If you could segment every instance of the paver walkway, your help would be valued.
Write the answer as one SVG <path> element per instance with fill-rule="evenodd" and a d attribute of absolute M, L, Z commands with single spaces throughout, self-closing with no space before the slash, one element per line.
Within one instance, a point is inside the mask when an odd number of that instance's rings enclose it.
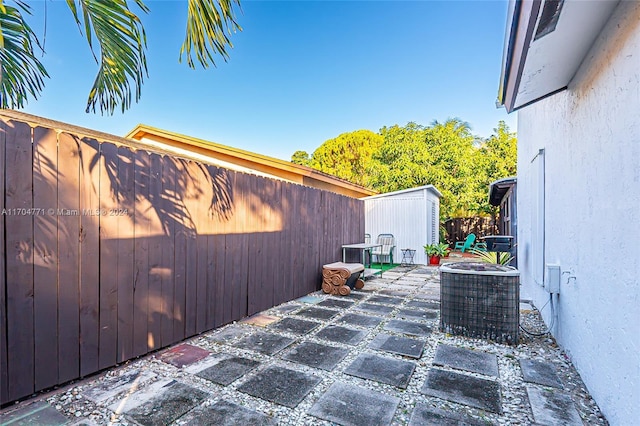
<path fill-rule="evenodd" d="M 532 338 L 516 347 L 444 334 L 438 331 L 439 285 L 436 268 L 418 266 L 410 269 L 400 268 L 385 273 L 383 278 L 368 281 L 364 289 L 348 297 L 330 296 L 318 292 L 273 308 L 240 322 L 215 330 L 93 378 L 76 383 L 57 393 L 47 395 L 5 410 L 0 415 L 0 425 L 84 425 L 121 424 L 159 425 L 180 424 L 217 425 L 404 425 L 551 424 L 580 425 L 587 414 L 578 411 L 585 403 L 576 405 L 569 391 L 575 391 L 575 371 L 547 338 Z M 530 359 L 533 351 L 528 345 L 545 346 L 547 358 Z"/>

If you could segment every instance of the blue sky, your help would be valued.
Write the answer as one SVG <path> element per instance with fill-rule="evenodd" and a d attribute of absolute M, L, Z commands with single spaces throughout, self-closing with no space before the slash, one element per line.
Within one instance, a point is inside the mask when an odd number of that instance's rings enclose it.
<path fill-rule="evenodd" d="M 144 84 L 141 101 L 123 114 L 119 110 L 112 116 L 84 113 L 86 101 L 97 67 L 84 38 L 80 34 L 64 1 L 48 1 L 44 63 L 51 76 L 41 97 L 27 105 L 25 112 L 118 135 L 124 135 L 140 123 L 287 160 L 297 150 L 312 152 L 325 141 L 342 133 L 363 129 L 378 131 L 381 127 L 413 121 L 426 125 L 455 116 L 467 121 L 476 135 L 488 138 L 500 119 L 516 131 L 516 116 L 495 107 L 500 70 L 508 1 L 322 1 L 243 1 L 238 20 L 244 31 L 234 34 L 229 63 L 219 59 L 217 68 L 193 70 L 178 62 L 179 50 L 184 36 L 186 1 L 146 1 L 151 13 L 141 16 L 147 33 L 149 75 Z M 39 35 L 43 34 L 45 2 L 32 2 L 34 14 L 30 22 Z"/>

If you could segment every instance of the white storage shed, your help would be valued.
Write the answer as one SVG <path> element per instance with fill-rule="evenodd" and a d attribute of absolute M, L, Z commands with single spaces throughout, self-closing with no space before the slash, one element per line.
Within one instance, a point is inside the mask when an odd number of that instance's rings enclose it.
<path fill-rule="evenodd" d="M 395 235 L 396 247 L 393 253 L 393 263 L 400 263 L 402 259 L 402 249 L 411 249 L 416 250 L 414 264 L 428 264 L 428 259 L 424 252 L 423 246 L 427 244 L 439 243 L 439 205 L 442 194 L 432 184 L 419 187 L 361 198 L 365 204 L 365 232 L 371 235 L 371 241 L 375 242 L 377 235 L 386 233 Z"/>

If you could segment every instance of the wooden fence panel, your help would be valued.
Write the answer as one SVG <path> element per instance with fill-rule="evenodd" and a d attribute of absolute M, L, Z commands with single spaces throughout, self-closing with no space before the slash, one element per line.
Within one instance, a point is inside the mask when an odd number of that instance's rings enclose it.
<path fill-rule="evenodd" d="M 195 212 L 196 235 L 197 241 L 197 271 L 196 278 L 197 282 L 196 291 L 196 332 L 201 333 L 207 329 L 207 314 L 210 307 L 212 313 L 215 308 L 214 304 L 210 304 L 208 292 L 215 295 L 214 280 L 211 276 L 211 285 L 209 285 L 207 273 L 209 262 L 213 262 L 213 253 L 209 253 L 208 238 L 205 230 L 210 220 L 208 216 L 209 206 L 205 197 L 208 194 L 205 180 L 200 187 L 200 191 L 199 195 L 201 198 L 197 205 Z M 212 315 L 211 325 L 215 322 L 214 315 Z M 202 169 L 196 175 L 203 176 Z"/>
<path fill-rule="evenodd" d="M 99 328 L 100 332 L 99 341 L 99 368 L 104 369 L 117 363 L 118 302 L 118 266 L 117 262 L 118 218 L 107 213 L 111 210 L 117 209 L 119 204 L 115 193 L 118 189 L 117 179 L 118 155 L 117 147 L 110 143 L 102 143 L 100 154 L 101 167 L 100 184 L 100 207 L 101 211 L 100 222 L 100 291 Z"/>
<path fill-rule="evenodd" d="M 85 139 L 80 144 L 80 207 L 81 211 L 80 224 L 81 233 L 79 241 L 79 256 L 80 270 L 79 299 L 80 309 L 79 316 L 80 336 L 80 375 L 85 376 L 99 370 L 99 245 L 100 205 L 99 201 L 100 175 L 100 160 L 93 164 L 92 161 L 99 159 L 99 146 L 97 141 L 93 139 Z"/>
<path fill-rule="evenodd" d="M 134 233 L 134 271 L 133 294 L 133 343 L 132 352 L 133 356 L 139 356 L 145 354 L 149 349 L 148 319 L 149 315 L 149 250 L 151 239 L 151 227 L 150 220 L 147 216 L 150 207 L 147 203 L 150 187 L 150 157 L 147 151 L 136 151 L 133 158 L 134 191 L 133 215 Z"/>
<path fill-rule="evenodd" d="M 54 130 L 38 127 L 33 130 L 33 146 L 34 154 L 33 175 L 34 183 L 33 191 L 34 207 L 43 209 L 43 214 L 38 213 L 33 216 L 34 228 L 34 297 L 35 389 L 40 390 L 59 384 L 58 339 L 58 267 L 59 261 L 58 240 L 58 216 L 51 209 L 57 209 L 58 205 L 57 177 L 58 173 L 58 135 Z"/>
<path fill-rule="evenodd" d="M 162 319 L 164 315 L 164 306 L 162 296 L 162 277 L 164 270 L 162 262 L 162 250 L 163 236 L 158 235 L 154 235 L 150 238 L 149 247 L 149 281 L 148 292 L 149 296 L 148 305 L 148 350 L 151 351 L 161 347 L 162 335 Z M 157 213 L 161 205 L 162 183 L 162 158 L 157 154 L 150 154 L 150 173 L 149 201 L 151 210 L 150 214 L 155 217 L 154 225 L 162 227 Z"/>
<path fill-rule="evenodd" d="M 159 200 L 162 224 L 164 228 L 161 245 L 162 249 L 162 298 L 164 314 L 162 317 L 162 325 L 161 346 L 168 346 L 176 341 L 173 337 L 174 305 L 174 298 L 175 290 L 174 283 L 175 267 L 174 263 L 175 259 L 175 208 L 173 196 L 175 189 L 175 185 L 176 173 L 172 158 L 167 156 L 162 156 L 162 175 L 161 175 L 162 187 L 161 200 Z"/>
<path fill-rule="evenodd" d="M 122 362 L 133 357 L 133 341 L 134 329 L 133 325 L 134 307 L 134 240 L 135 232 L 133 227 L 134 221 L 134 168 L 132 151 L 124 147 L 119 147 L 117 152 L 118 162 L 117 170 L 118 198 L 118 203 L 116 208 L 106 214 L 115 216 L 115 221 L 118 230 L 117 251 L 117 328 L 117 361 Z"/>
<path fill-rule="evenodd" d="M 0 207 L 12 209 L 36 207 L 55 210 L 50 216 L 7 215 L 0 216 L 0 254 L 6 257 L 0 267 L 0 404 L 8 403 L 42 389 L 79 378 L 194 335 L 304 295 L 320 287 L 321 265 L 341 259 L 340 244 L 359 241 L 364 228 L 363 203 L 343 196 L 298 185 L 172 158 L 65 133 L 43 128 L 32 130 L 26 123 L 3 122 L 0 137 L 0 165 L 6 171 L 0 175 Z"/>
<path fill-rule="evenodd" d="M 7 278 L 6 299 L 8 366 L 8 394 L 10 400 L 17 399 L 33 393 L 35 389 L 34 364 L 34 318 L 33 231 L 33 217 L 26 211 L 32 207 L 33 186 L 32 171 L 33 163 L 31 129 L 25 122 L 10 122 L 14 127 L 6 136 L 6 161 L 9 166 L 5 171 L 5 198 L 6 208 L 9 213 L 5 217 L 5 228 L 8 232 L 6 236 L 6 274 Z"/>
<path fill-rule="evenodd" d="M 260 311 L 262 306 L 264 286 L 264 257 L 268 254 L 264 251 L 264 242 L 263 233 L 251 233 L 248 237 L 248 261 L 247 265 L 248 271 L 248 300 L 247 311 L 248 315 L 252 315 Z M 259 181 L 254 179 L 250 188 L 251 192 L 256 196 L 260 196 L 259 192 L 261 188 L 258 183 Z"/>
<path fill-rule="evenodd" d="M 9 401 L 8 388 L 8 381 L 7 350 L 6 343 L 7 335 L 6 306 L 5 293 L 6 289 L 5 252 L 5 219 L 6 215 L 5 208 L 5 172 L 7 164 L 5 160 L 5 141 L 8 130 L 7 125 L 4 121 L 0 120 L 0 168 L 3 170 L 0 173 L 0 213 L 0 246 L 0 344 L 0 405 Z"/>
<path fill-rule="evenodd" d="M 185 189 L 182 184 L 187 179 L 184 179 L 184 173 L 183 162 L 174 160 L 175 180 L 175 193 L 174 208 L 177 208 L 174 232 L 174 242 L 175 246 L 174 255 L 174 292 L 173 315 L 173 337 L 174 341 L 184 340 L 185 336 L 186 294 L 186 266 L 187 234 L 190 230 L 188 222 L 188 212 L 184 204 L 184 200 L 186 196 Z"/>
<path fill-rule="evenodd" d="M 474 233 L 478 238 L 488 235 L 494 235 L 499 233 L 495 220 L 490 217 L 471 217 L 467 218 L 456 218 L 447 220 L 444 224 L 446 231 L 446 242 L 453 246 L 454 243 L 460 241 L 464 241 L 470 233 Z"/>
<path fill-rule="evenodd" d="M 79 179 L 80 169 L 78 145 L 74 137 L 66 133 L 60 133 L 58 140 L 58 205 L 58 249 L 59 253 L 58 274 L 58 338 L 59 378 L 60 382 L 65 382 L 78 377 L 80 368 L 79 349 L 80 336 L 79 313 L 79 246 L 80 224 Z"/>
<path fill-rule="evenodd" d="M 193 181 L 187 191 L 194 191 L 192 196 L 197 202 L 196 207 L 188 213 L 192 222 L 193 226 L 186 238 L 185 267 L 185 318 L 184 329 L 185 337 L 189 337 L 196 334 L 196 328 L 198 312 L 198 301 L 197 297 L 198 287 L 198 240 L 197 231 L 199 223 L 198 212 L 198 208 L 202 204 L 202 200 L 197 198 L 198 191 L 203 189 L 199 187 L 205 183 L 197 165 L 190 161 L 185 163 L 185 167 L 184 171 L 185 175 L 191 177 Z"/>

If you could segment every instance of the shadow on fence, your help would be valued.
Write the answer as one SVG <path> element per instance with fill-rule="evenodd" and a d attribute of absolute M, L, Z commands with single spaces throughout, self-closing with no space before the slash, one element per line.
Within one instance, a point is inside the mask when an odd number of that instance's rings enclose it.
<path fill-rule="evenodd" d="M 131 148 L 46 127 L 31 127 L 25 122 L 6 119 L 0 125 L 0 211 L 0 342 L 0 405 L 101 370 L 319 289 L 322 264 L 339 260 L 341 243 L 359 241 L 365 230 L 362 201 L 303 186 L 227 170 L 194 161 Z"/>

